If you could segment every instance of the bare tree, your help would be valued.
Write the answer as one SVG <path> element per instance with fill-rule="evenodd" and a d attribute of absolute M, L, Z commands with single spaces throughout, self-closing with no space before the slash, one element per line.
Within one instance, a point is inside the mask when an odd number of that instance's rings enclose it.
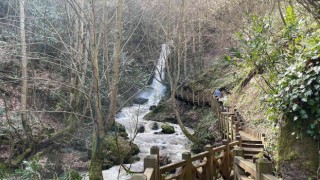
<path fill-rule="evenodd" d="M 28 74 L 27 70 L 28 70 L 27 64 L 28 66 L 27 51 L 26 37 L 25 26 L 25 0 L 20 0 L 20 24 L 21 54 L 21 65 L 22 77 L 21 98 L 21 116 L 22 124 L 30 144 L 33 144 L 33 140 L 32 131 L 28 122 L 27 102 L 28 94 Z"/>

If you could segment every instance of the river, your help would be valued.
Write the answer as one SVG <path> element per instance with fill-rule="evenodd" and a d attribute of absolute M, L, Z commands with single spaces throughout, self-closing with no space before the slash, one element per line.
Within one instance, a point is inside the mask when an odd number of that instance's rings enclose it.
<path fill-rule="evenodd" d="M 175 129 L 175 134 L 167 134 L 155 133 L 157 132 L 161 132 L 161 128 L 157 130 L 152 130 L 151 127 L 154 121 L 148 121 L 142 118 L 149 112 L 150 112 L 149 108 L 153 105 L 157 105 L 165 93 L 166 88 L 163 84 L 159 82 L 160 77 L 164 77 L 165 73 L 165 60 L 167 53 L 166 51 L 167 49 L 165 44 L 163 44 L 161 50 L 160 56 L 158 60 L 156 68 L 155 73 L 151 86 L 139 94 L 138 97 L 140 97 L 148 99 L 148 102 L 142 105 L 135 104 L 132 106 L 123 108 L 117 115 L 116 120 L 119 123 L 125 126 L 125 127 L 130 139 L 133 138 L 136 125 L 144 125 L 145 129 L 145 133 L 140 133 L 135 137 L 133 142 L 139 146 L 140 152 L 138 155 L 141 160 L 129 165 L 125 166 L 131 167 L 131 171 L 139 172 L 143 171 L 143 158 L 148 155 L 152 146 L 158 146 L 160 149 L 160 155 L 164 154 L 168 154 L 172 161 L 174 162 L 181 159 L 182 152 L 188 151 L 190 142 L 184 135 L 181 130 L 179 126 L 175 124 L 171 124 Z M 130 175 L 127 175 L 125 171 L 119 166 L 115 166 L 107 170 L 104 170 L 103 173 L 104 179 L 113 180 L 125 180 L 130 179 Z M 158 123 L 160 127 L 162 123 Z M 188 130 L 192 131 L 191 129 Z"/>

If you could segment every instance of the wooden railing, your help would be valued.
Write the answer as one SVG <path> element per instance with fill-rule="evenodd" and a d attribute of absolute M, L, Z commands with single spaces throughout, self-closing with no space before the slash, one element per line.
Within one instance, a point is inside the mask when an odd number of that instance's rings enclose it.
<path fill-rule="evenodd" d="M 177 91 L 177 92 L 175 96 L 176 98 L 181 99 L 187 102 L 189 102 L 193 104 L 196 104 L 200 106 L 204 106 L 206 105 L 210 106 L 211 104 L 212 98 L 212 94 L 209 92 L 195 93 L 197 92 L 191 91 Z"/>
<path fill-rule="evenodd" d="M 145 170 L 143 174 L 136 174 L 132 176 L 131 180 L 208 180 L 217 179 L 222 176 L 225 179 L 231 179 L 231 175 L 232 173 L 235 179 L 249 179 L 244 173 L 249 173 L 253 178 L 271 180 L 279 179 L 272 175 L 272 169 L 271 162 L 264 158 L 256 160 L 256 165 L 244 159 L 243 160 L 244 152 L 241 146 L 242 146 L 242 139 L 239 132 L 242 130 L 256 138 L 265 141 L 265 135 L 251 130 L 244 125 L 244 120 L 237 110 L 233 107 L 222 107 L 220 103 L 209 93 L 200 93 L 188 92 L 184 93 L 180 91 L 176 94 L 176 98 L 184 99 L 182 100 L 200 105 L 209 105 L 218 118 L 219 128 L 224 139 L 222 145 L 218 147 L 206 146 L 205 149 L 207 151 L 192 156 L 190 152 L 184 152 L 182 155 L 182 160 L 177 162 L 159 167 L 159 147 L 152 147 L 150 151 L 150 155 L 146 156 L 144 160 L 144 168 Z"/>
<path fill-rule="evenodd" d="M 209 180 L 216 179 L 222 176 L 222 177 L 226 179 L 230 179 L 233 166 L 233 159 L 232 150 L 235 146 L 239 146 L 239 141 L 235 141 L 230 143 L 226 140 L 223 140 L 223 145 L 218 147 L 214 147 L 207 145 L 204 152 L 194 155 L 189 152 L 184 152 L 182 155 L 182 160 L 174 163 L 159 167 L 158 162 L 159 152 L 159 148 L 155 146 L 151 148 L 151 155 L 146 156 L 144 160 L 144 166 L 145 170 L 143 174 L 136 174 L 130 179 L 142 180 L 140 179 L 153 180 L 172 180 L 176 179 L 187 180 Z"/>
<path fill-rule="evenodd" d="M 258 159 L 253 163 L 243 158 L 244 152 L 242 148 L 234 148 L 233 152 L 234 156 L 234 166 L 233 164 L 234 179 L 248 179 L 248 175 L 246 173 L 250 174 L 251 179 L 264 180 L 277 180 L 279 179 L 271 174 L 273 174 L 272 165 L 270 161 L 268 159 L 264 158 Z"/>

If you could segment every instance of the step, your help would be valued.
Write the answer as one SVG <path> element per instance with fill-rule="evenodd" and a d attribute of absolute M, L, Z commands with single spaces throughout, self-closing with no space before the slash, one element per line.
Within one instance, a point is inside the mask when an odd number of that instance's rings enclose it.
<path fill-rule="evenodd" d="M 247 143 L 242 143 L 242 147 L 256 148 L 264 148 L 264 145 L 263 144 L 259 144 Z"/>
<path fill-rule="evenodd" d="M 244 154 L 260 154 L 258 153 L 263 152 L 263 148 L 245 148 L 244 146 L 243 150 L 244 148 Z"/>
<path fill-rule="evenodd" d="M 252 160 L 253 158 L 253 156 L 257 155 L 255 154 L 244 154 L 244 159 L 245 159 L 249 160 L 248 159 Z"/>
<path fill-rule="evenodd" d="M 262 141 L 260 140 L 252 140 L 244 139 L 243 138 L 242 143 L 249 144 L 262 144 Z"/>

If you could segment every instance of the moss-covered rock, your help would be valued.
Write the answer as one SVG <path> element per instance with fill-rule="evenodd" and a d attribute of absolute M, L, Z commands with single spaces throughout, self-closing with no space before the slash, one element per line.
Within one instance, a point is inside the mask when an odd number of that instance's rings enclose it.
<path fill-rule="evenodd" d="M 174 127 L 168 124 L 163 124 L 162 126 L 161 124 L 162 132 L 163 133 L 167 134 L 171 134 L 175 133 Z"/>
<path fill-rule="evenodd" d="M 128 139 L 128 135 L 125 128 L 122 124 L 116 123 L 115 123 L 110 130 L 109 134 L 111 135 L 115 135 L 117 132 L 118 136 L 124 137 L 122 138 Z"/>
<path fill-rule="evenodd" d="M 144 119 L 149 120 L 157 121 L 160 122 L 164 122 L 177 123 L 177 118 L 176 120 L 175 114 L 172 107 L 172 102 L 169 98 L 168 100 L 161 101 L 158 106 L 145 116 Z M 177 104 L 179 108 L 178 109 L 180 113 L 181 118 L 185 126 L 193 128 L 197 123 L 198 117 L 196 114 L 195 109 L 199 109 L 202 107 L 196 107 L 196 108 L 192 105 L 184 102 L 178 101 L 176 101 Z"/>
<path fill-rule="evenodd" d="M 278 164 L 280 168 L 280 171 L 284 179 L 306 179 L 310 178 L 313 179 L 317 179 L 316 174 L 319 163 L 319 157 L 317 143 L 309 136 L 305 134 L 293 134 L 292 132 L 302 133 L 301 128 L 297 128 L 292 122 L 287 122 L 281 129 L 278 144 L 278 153 L 279 157 L 278 160 Z"/>
<path fill-rule="evenodd" d="M 133 101 L 134 104 L 144 104 L 148 102 L 148 99 L 139 97 L 137 99 L 136 97 Z"/>
<path fill-rule="evenodd" d="M 120 136 L 117 139 L 116 137 L 111 135 L 107 135 L 105 139 L 105 143 L 103 153 L 104 160 L 103 161 L 103 169 L 107 169 L 115 165 L 118 165 L 122 163 L 132 163 L 132 157 L 140 152 L 138 146 L 132 143 L 131 143 L 124 138 Z"/>

